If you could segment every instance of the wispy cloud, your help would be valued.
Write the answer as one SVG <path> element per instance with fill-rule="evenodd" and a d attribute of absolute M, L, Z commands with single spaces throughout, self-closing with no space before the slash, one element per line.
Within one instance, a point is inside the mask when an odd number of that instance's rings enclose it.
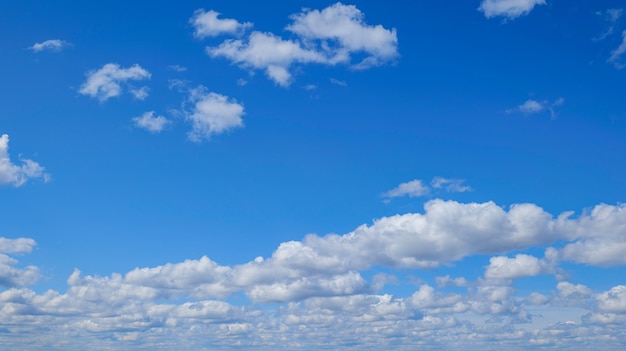
<path fill-rule="evenodd" d="M 39 43 L 35 43 L 35 44 L 28 48 L 29 49 L 36 53 L 44 51 L 54 52 L 58 52 L 71 45 L 69 42 L 58 39 L 53 39 L 51 40 L 47 40 L 43 42 Z"/>
<path fill-rule="evenodd" d="M 505 17 L 509 19 L 514 19 L 521 16 L 526 15 L 532 11 L 535 6 L 540 5 L 546 5 L 546 0 L 483 0 L 478 8 L 487 18 L 496 17 Z"/>
<path fill-rule="evenodd" d="M 127 84 L 128 81 L 138 81 L 150 79 L 151 75 L 149 72 L 138 65 L 134 65 L 128 68 L 123 68 L 119 65 L 114 63 L 109 63 L 97 70 L 88 72 L 87 79 L 80 88 L 79 93 L 85 95 L 95 98 L 103 102 L 113 97 L 119 96 L 122 92 L 122 85 Z M 147 91 L 143 88 L 137 90 L 130 86 L 131 92 L 135 98 L 143 100 L 147 95 Z"/>
<path fill-rule="evenodd" d="M 172 123 L 171 121 L 160 115 L 156 116 L 154 111 L 148 111 L 141 116 L 132 118 L 131 120 L 136 127 L 141 128 L 153 133 L 158 133 L 162 131 L 166 126 Z"/>
<path fill-rule="evenodd" d="M 304 10 L 300 13 L 290 16 L 292 23 L 285 28 L 296 36 L 292 39 L 284 39 L 272 33 L 255 31 L 243 39 L 229 39 L 217 46 L 206 47 L 207 54 L 214 58 L 223 57 L 244 68 L 264 70 L 268 77 L 280 86 L 287 87 L 293 82 L 291 67 L 295 64 L 307 64 L 314 63 L 328 65 L 346 64 L 355 69 L 365 69 L 390 62 L 398 56 L 397 45 L 397 35 L 395 29 L 386 29 L 381 25 L 372 26 L 365 23 L 363 13 L 355 6 L 338 3 L 321 10 Z M 352 63 L 352 55 L 359 53 L 367 55 L 360 62 Z"/>
<path fill-rule="evenodd" d="M 409 197 L 411 198 L 429 196 L 434 192 L 439 190 L 447 192 L 465 192 L 472 191 L 471 187 L 465 184 L 465 180 L 461 179 L 451 179 L 440 177 L 436 177 L 431 180 L 430 186 L 426 185 L 422 181 L 417 179 L 408 182 L 402 183 L 395 188 L 384 193 L 385 202 L 389 202 L 390 199 L 400 197 Z"/>
<path fill-rule="evenodd" d="M 187 71 L 187 67 L 186 67 L 179 65 L 170 65 L 169 64 L 168 69 L 176 72 L 183 72 Z"/>
<path fill-rule="evenodd" d="M 615 27 L 616 22 L 620 19 L 623 13 L 623 9 L 612 8 L 605 11 L 600 11 L 596 13 L 598 16 L 602 16 L 608 25 L 608 27 L 605 32 L 598 36 L 592 39 L 596 41 L 602 40 L 614 33 Z"/>
<path fill-rule="evenodd" d="M 622 57 L 626 51 L 626 30 L 622 32 L 622 41 L 620 45 L 611 53 L 611 55 L 607 61 L 612 64 L 618 69 L 622 69 L 626 66 L 623 62 Z"/>
<path fill-rule="evenodd" d="M 45 168 L 38 163 L 29 159 L 20 159 L 22 165 L 18 165 L 12 162 L 8 151 L 9 147 L 9 137 L 7 134 L 3 134 L 0 138 L 0 185 L 9 184 L 18 187 L 26 183 L 29 179 L 41 178 L 45 181 L 49 180 L 49 175 L 45 172 Z"/>
<path fill-rule="evenodd" d="M 517 107 L 506 110 L 507 113 L 521 113 L 525 115 L 530 115 L 540 113 L 546 111 L 550 113 L 551 118 L 555 118 L 557 114 L 556 108 L 562 106 L 566 100 L 563 98 L 559 98 L 551 102 L 547 100 L 541 100 L 529 99 Z"/>

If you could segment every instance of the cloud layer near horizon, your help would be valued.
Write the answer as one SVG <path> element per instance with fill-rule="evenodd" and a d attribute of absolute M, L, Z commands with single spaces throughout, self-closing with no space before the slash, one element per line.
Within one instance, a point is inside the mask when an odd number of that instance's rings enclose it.
<path fill-rule="evenodd" d="M 98 341 L 100 346 L 149 339 L 155 346 L 171 337 L 182 338 L 169 341 L 196 347 L 209 336 L 215 340 L 215 347 L 226 345 L 236 340 L 251 348 L 262 340 L 266 347 L 280 344 L 281 336 L 290 336 L 284 347 L 296 347 L 299 340 L 313 346 L 332 339 L 338 346 L 357 336 L 364 338 L 361 345 L 394 345 L 395 335 L 406 341 L 437 342 L 468 342 L 478 349 L 481 344 L 474 336 L 495 333 L 505 337 L 507 328 L 515 327 L 514 340 L 541 343 L 548 341 L 551 331 L 573 335 L 596 325 L 608 328 L 602 333 L 588 334 L 584 340 L 591 343 L 609 337 L 624 341 L 624 335 L 611 329 L 626 322 L 626 287 L 618 284 L 606 291 L 594 291 L 582 285 L 570 283 L 559 265 L 563 261 L 599 266 L 623 266 L 626 262 L 626 206 L 600 204 L 576 217 L 570 211 L 553 217 L 535 204 L 516 204 L 507 210 L 493 203 L 461 203 L 453 201 L 431 200 L 425 204 L 424 212 L 384 217 L 344 235 L 308 235 L 301 241 L 284 242 L 268 257 L 233 266 L 223 266 L 206 257 L 154 267 L 137 268 L 126 273 L 102 276 L 83 275 L 76 269 L 67 280 L 68 290 L 62 293 L 52 290 L 40 293 L 25 287 L 40 278 L 39 268 L 31 266 L 22 268 L 12 255 L 31 252 L 36 241 L 26 238 L 0 240 L 0 282 L 8 289 L 0 293 L 0 323 L 7 332 L 0 334 L 0 340 L 20 345 L 20 335 L 28 335 L 31 341 L 40 346 L 54 340 L 55 349 L 72 346 L 73 337 L 80 335 L 82 342 Z M 376 275 L 367 279 L 363 274 L 376 267 L 384 267 L 398 273 L 405 269 L 424 269 L 453 264 L 474 255 L 492 255 L 482 277 L 473 281 L 464 277 L 437 277 L 438 289 L 423 282 L 409 295 L 399 296 L 379 293 L 386 284 L 398 280 L 390 276 Z M 580 321 L 564 321 L 530 332 L 515 326 L 532 321 L 536 310 L 573 309 L 575 304 L 582 312 Z M 552 290 L 519 295 L 513 286 L 514 280 L 542 274 L 554 275 L 558 282 Z M 548 246 L 543 258 L 524 253 L 510 257 L 503 254 Z M 252 304 L 231 302 L 230 297 L 243 293 Z M 465 293 L 448 290 L 449 284 L 467 289 Z M 392 334 L 371 333 L 376 328 L 387 328 Z M 258 303 L 279 303 L 272 308 L 258 307 Z M 270 325 L 266 323 L 269 314 L 277 317 Z M 306 333 L 303 327 L 319 330 L 314 334 Z M 567 344 L 567 338 L 560 338 L 559 343 Z M 481 323 L 495 318 L 497 323 Z"/>

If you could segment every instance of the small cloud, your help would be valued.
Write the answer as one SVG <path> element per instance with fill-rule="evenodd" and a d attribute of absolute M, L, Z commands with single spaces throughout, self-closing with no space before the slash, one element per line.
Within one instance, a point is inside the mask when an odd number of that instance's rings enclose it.
<path fill-rule="evenodd" d="M 613 64 L 616 68 L 621 70 L 622 69 L 626 66 L 623 62 L 622 57 L 623 55 L 626 51 L 626 30 L 622 32 L 622 38 L 623 38 L 621 43 L 611 54 L 611 55 L 607 61 L 608 62 Z"/>
<path fill-rule="evenodd" d="M 130 80 L 134 80 L 138 81 L 151 78 L 151 74 L 146 70 L 136 64 L 128 68 L 121 68 L 118 64 L 108 63 L 98 70 L 88 72 L 87 79 L 80 89 L 79 94 L 87 95 L 100 100 L 100 102 L 104 102 L 109 99 L 120 95 L 122 91 L 122 85 Z M 136 98 L 140 98 L 142 94 L 141 90 L 133 92 L 131 87 L 131 92 Z M 147 94 L 147 90 L 143 93 Z"/>
<path fill-rule="evenodd" d="M 606 23 L 608 23 L 608 27 L 603 34 L 602 34 L 592 39 L 596 41 L 602 40 L 614 33 L 616 23 L 623 14 L 623 9 L 609 9 L 605 11 L 598 11 L 596 14 L 603 17 Z"/>
<path fill-rule="evenodd" d="M 478 9 L 479 11 L 483 12 L 486 18 L 499 17 L 505 17 L 509 19 L 514 19 L 523 15 L 529 14 L 536 5 L 546 5 L 546 0 L 483 0 Z"/>
<path fill-rule="evenodd" d="M 470 186 L 463 184 L 466 181 L 463 179 L 449 179 L 441 177 L 434 177 L 431 182 L 431 186 L 435 189 L 442 189 L 448 192 L 468 192 L 473 190 Z"/>
<path fill-rule="evenodd" d="M 152 133 L 158 133 L 162 131 L 166 126 L 172 123 L 171 121 L 167 119 L 163 116 L 155 116 L 155 111 L 145 112 L 142 116 L 132 118 L 131 120 L 136 127 L 144 129 Z"/>
<path fill-rule="evenodd" d="M 344 86 L 344 87 L 347 86 L 347 82 L 335 79 L 336 78 L 330 78 L 330 82 L 335 85 Z"/>
<path fill-rule="evenodd" d="M 313 84 L 308 84 L 303 87 L 304 89 L 310 91 L 315 90 L 319 87 L 317 85 Z"/>
<path fill-rule="evenodd" d="M 514 108 L 506 110 L 507 113 L 521 113 L 525 115 L 530 115 L 539 113 L 548 110 L 552 118 L 555 118 L 557 114 L 554 107 L 559 107 L 563 105 L 565 99 L 561 97 L 551 102 L 547 100 L 540 100 L 529 99 L 522 104 Z"/>
<path fill-rule="evenodd" d="M 8 152 L 9 146 L 9 137 L 6 133 L 0 136 L 0 185 L 9 184 L 18 187 L 26 183 L 28 180 L 36 178 L 42 178 L 46 183 L 49 179 L 49 175 L 45 174 L 45 168 L 36 162 L 29 159 L 20 159 L 21 165 L 14 164 L 11 160 Z"/>
<path fill-rule="evenodd" d="M 36 53 L 44 51 L 55 52 L 59 52 L 65 48 L 72 45 L 69 42 L 58 39 L 54 39 L 50 40 L 47 40 L 43 42 L 39 43 L 35 43 L 35 44 L 28 48 L 29 49 Z"/>
<path fill-rule="evenodd" d="M 193 16 L 190 21 L 194 28 L 194 36 L 201 39 L 208 37 L 214 37 L 223 34 L 231 34 L 236 35 L 241 34 L 254 25 L 249 22 L 241 23 L 233 19 L 220 19 L 217 17 L 221 14 L 212 10 L 205 12 L 204 9 L 199 9 L 195 11 Z"/>
<path fill-rule="evenodd" d="M 176 72 L 182 72 L 187 71 L 187 67 L 186 67 L 179 65 L 170 65 L 169 64 L 168 69 Z"/>
<path fill-rule="evenodd" d="M 135 99 L 143 101 L 144 100 L 148 97 L 149 93 L 148 92 L 148 87 L 144 86 L 145 87 L 137 88 L 130 88 L 129 90 Z"/>
<path fill-rule="evenodd" d="M 220 134 L 236 128 L 243 127 L 243 123 L 242 116 L 245 114 L 243 105 L 228 97 L 214 92 L 207 92 L 205 87 L 201 86 L 190 91 L 188 102 L 194 105 L 190 112 L 186 112 L 186 119 L 192 123 L 192 129 L 188 134 L 189 139 L 195 142 L 199 142 L 216 134 Z"/>
<path fill-rule="evenodd" d="M 407 196 L 411 198 L 420 197 L 428 195 L 430 191 L 429 187 L 423 184 L 421 180 L 413 180 L 408 182 L 400 184 L 395 188 L 390 190 L 383 194 L 383 197 L 390 199 L 394 198 Z"/>
<path fill-rule="evenodd" d="M 237 81 L 237 85 L 239 86 L 243 86 L 247 85 L 248 81 L 244 79 L 238 79 Z"/>

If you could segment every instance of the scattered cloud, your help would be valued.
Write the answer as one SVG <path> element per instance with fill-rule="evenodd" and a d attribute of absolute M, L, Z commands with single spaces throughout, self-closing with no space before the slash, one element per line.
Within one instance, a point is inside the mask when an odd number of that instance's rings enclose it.
<path fill-rule="evenodd" d="M 465 180 L 461 179 L 449 179 L 441 177 L 435 177 L 431 180 L 430 187 L 426 185 L 420 180 L 413 180 L 399 185 L 395 188 L 384 193 L 383 196 L 387 202 L 391 199 L 394 198 L 407 196 L 412 198 L 419 197 L 428 196 L 435 190 L 443 190 L 447 192 L 465 192 L 472 191 L 471 187 L 464 184 Z"/>
<path fill-rule="evenodd" d="M 478 9 L 488 18 L 495 17 L 505 17 L 509 19 L 514 19 L 521 16 L 526 15 L 532 11 L 535 6 L 540 5 L 546 5 L 546 0 L 482 0 L 481 4 Z"/>
<path fill-rule="evenodd" d="M 236 128 L 244 127 L 242 117 L 245 113 L 244 106 L 233 99 L 217 93 L 212 92 L 208 92 L 206 88 L 201 86 L 190 90 L 188 103 L 192 105 L 191 111 L 185 112 L 187 120 L 192 123 L 192 129 L 188 134 L 189 140 L 197 142 L 209 138 L 213 135 L 220 134 Z"/>
<path fill-rule="evenodd" d="M 113 97 L 119 96 L 122 92 L 122 85 L 130 81 L 138 81 L 150 79 L 151 75 L 149 72 L 138 65 L 134 65 L 128 68 L 122 68 L 117 64 L 113 63 L 109 63 L 97 70 L 88 72 L 87 79 L 80 88 L 79 93 L 98 99 L 103 102 Z M 136 98 L 147 97 L 147 90 L 142 91 L 142 89 L 136 90 L 131 87 L 131 92 Z"/>
<path fill-rule="evenodd" d="M 363 13 L 354 6 L 337 3 L 320 11 L 307 9 L 300 13 L 290 16 L 293 22 L 285 28 L 296 36 L 292 39 L 284 39 L 272 33 L 255 31 L 243 39 L 229 39 L 216 46 L 206 47 L 207 54 L 213 58 L 222 57 L 229 60 L 245 69 L 255 69 L 264 70 L 268 77 L 280 86 L 287 87 L 294 81 L 290 70 L 293 65 L 314 63 L 328 65 L 347 64 L 354 69 L 364 69 L 388 63 L 398 57 L 396 29 L 389 30 L 380 25 L 372 26 L 365 23 Z M 352 63 L 352 56 L 364 56 L 358 63 Z"/>
<path fill-rule="evenodd" d="M 530 115 L 540 113 L 547 110 L 550 114 L 551 118 L 555 118 L 557 115 L 557 113 L 554 109 L 563 105 L 565 101 L 565 99 L 561 97 L 551 102 L 547 100 L 539 100 L 529 99 L 522 104 L 514 108 L 506 110 L 507 113 L 521 113 L 525 115 Z"/>
<path fill-rule="evenodd" d="M 55 52 L 59 52 L 65 48 L 72 45 L 69 42 L 58 39 L 54 39 L 48 40 L 40 43 L 36 43 L 27 49 L 34 51 L 32 52 L 38 53 L 44 51 Z"/>
<path fill-rule="evenodd" d="M 602 16 L 607 23 L 608 23 L 608 27 L 605 32 L 598 36 L 592 39 L 596 41 L 602 40 L 614 33 L 615 29 L 615 25 L 623 13 L 623 9 L 612 8 L 605 11 L 600 11 L 596 13 L 598 16 Z"/>
<path fill-rule="evenodd" d="M 413 180 L 408 182 L 402 183 L 395 188 L 390 190 L 386 192 L 383 196 L 387 198 L 393 198 L 406 196 L 411 197 L 420 197 L 428 195 L 430 192 L 430 188 L 423 184 L 421 180 Z"/>
<path fill-rule="evenodd" d="M 204 9 L 197 9 L 190 21 L 190 22 L 194 28 L 194 36 L 201 39 L 208 37 L 213 37 L 225 34 L 239 35 L 246 31 L 247 29 L 252 27 L 253 24 L 249 22 L 241 23 L 233 19 L 219 19 L 218 17 L 221 13 L 211 10 L 205 12 Z"/>
<path fill-rule="evenodd" d="M 155 117 L 155 111 L 148 111 L 141 116 L 132 118 L 131 120 L 136 127 L 141 128 L 153 133 L 158 133 L 162 131 L 166 126 L 172 123 L 171 121 L 160 115 Z"/>
<path fill-rule="evenodd" d="M 176 72 L 183 72 L 187 71 L 187 67 L 186 67 L 179 65 L 170 65 L 169 64 L 168 69 Z"/>
<path fill-rule="evenodd" d="M 335 85 L 344 86 L 344 87 L 347 86 L 347 82 L 346 81 L 342 81 L 334 78 L 330 78 L 330 82 Z"/>
<path fill-rule="evenodd" d="M 248 81 L 244 79 L 241 79 L 241 78 L 237 80 L 237 85 L 239 86 L 243 86 L 247 85 Z"/>
<path fill-rule="evenodd" d="M 623 62 L 622 57 L 626 51 L 626 30 L 622 32 L 622 41 L 620 45 L 611 53 L 611 55 L 607 61 L 607 62 L 611 63 L 618 69 L 622 69 L 626 66 Z"/>
<path fill-rule="evenodd" d="M 29 159 L 20 159 L 21 165 L 14 164 L 11 160 L 8 152 L 9 146 L 9 137 L 7 134 L 3 134 L 0 138 L 0 185 L 9 184 L 18 187 L 26 183 L 28 180 L 36 178 L 41 178 L 45 181 L 49 180 L 49 175 L 45 173 L 45 168 L 36 162 Z M 0 241 L 0 248 L 2 247 L 2 243 Z"/>
<path fill-rule="evenodd" d="M 153 267 L 136 268 L 124 274 L 114 273 L 108 276 L 84 275 L 77 269 L 68 278 L 66 292 L 50 290 L 39 293 L 22 286 L 34 283 L 40 276 L 39 267 L 22 267 L 10 254 L 31 252 L 35 240 L 0 238 L 0 283 L 8 288 L 0 293 L 0 324 L 12 333 L 0 333 L 0 341 L 11 335 L 13 342 L 27 336 L 30 345 L 47 345 L 61 337 L 76 344 L 59 344 L 58 349 L 81 349 L 97 340 L 102 347 L 114 348 L 124 342 L 144 342 L 164 350 L 174 343 L 187 349 L 200 349 L 210 336 L 214 347 L 231 346 L 237 341 L 239 346 L 252 347 L 261 343 L 278 348 L 298 348 L 298 343 L 345 345 L 356 342 L 363 348 L 378 347 L 392 348 L 400 336 L 403 344 L 418 342 L 426 348 L 461 344 L 470 349 L 485 349 L 485 340 L 513 338 L 516 343 L 544 344 L 557 334 L 562 347 L 580 345 L 579 337 L 595 345 L 609 341 L 610 345 L 622 344 L 626 340 L 620 331 L 626 324 L 626 286 L 618 285 L 597 292 L 582 284 L 560 280 L 552 291 L 531 291 L 523 294 L 515 289 L 513 280 L 544 274 L 558 273 L 559 258 L 563 257 L 561 248 L 547 248 L 542 259 L 523 253 L 510 257 L 499 254 L 549 245 L 567 245 L 596 237 L 623 243 L 626 214 L 624 206 L 599 205 L 575 218 L 568 212 L 554 217 L 533 204 L 517 204 L 506 210 L 490 202 L 481 204 L 434 200 L 426 203 L 424 212 L 380 218 L 371 225 L 363 225 L 344 235 L 308 235 L 301 241 L 283 242 L 269 258 L 259 257 L 244 264 L 223 266 L 206 257 Z M 385 282 L 374 277 L 369 281 L 360 273 L 376 266 L 395 268 L 427 268 L 450 264 L 468 255 L 498 254 L 490 259 L 483 278 L 471 282 L 463 277 L 436 277 L 437 289 L 425 282 L 403 295 L 374 293 Z M 240 292 L 248 299 L 237 305 L 226 300 Z M 531 329 L 524 327 L 540 314 L 543 322 Z M 622 257 L 626 257 L 626 247 L 617 245 Z M 562 314 L 552 322 L 554 310 Z M 562 319 L 574 314 L 577 320 Z"/>
<path fill-rule="evenodd" d="M 143 86 L 145 87 L 137 88 L 129 88 L 129 91 L 133 97 L 137 100 L 141 100 L 141 101 L 145 100 L 148 96 L 149 95 L 149 91 L 148 87 Z"/>

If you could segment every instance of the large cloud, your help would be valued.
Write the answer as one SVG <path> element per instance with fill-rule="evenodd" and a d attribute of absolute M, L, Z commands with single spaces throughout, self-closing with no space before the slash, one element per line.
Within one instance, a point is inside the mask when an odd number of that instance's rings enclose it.
<path fill-rule="evenodd" d="M 9 137 L 6 133 L 0 136 L 0 185 L 9 184 L 18 187 L 26 183 L 29 179 L 38 178 L 43 178 L 45 181 L 49 176 L 45 173 L 45 169 L 38 163 L 29 159 L 20 159 L 21 165 L 14 164 L 11 160 L 8 152 L 9 146 Z"/>

